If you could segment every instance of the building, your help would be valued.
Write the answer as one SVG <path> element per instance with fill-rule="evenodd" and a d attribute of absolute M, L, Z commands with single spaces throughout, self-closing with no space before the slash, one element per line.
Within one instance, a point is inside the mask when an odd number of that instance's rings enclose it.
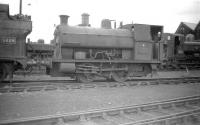
<path fill-rule="evenodd" d="M 52 44 L 46 44 L 40 39 L 39 38 L 38 42 L 28 42 L 27 45 L 27 57 L 29 61 L 28 60 L 28 64 L 32 66 L 32 67 L 33 72 L 40 72 L 45 73 L 46 71 L 46 66 L 48 66 L 49 65 L 51 60 L 53 56 L 53 50 L 54 48 Z"/>
<path fill-rule="evenodd" d="M 47 60 L 48 58 L 52 58 L 53 52 L 53 45 L 49 44 L 39 43 L 33 42 L 31 43 L 27 43 L 27 57 L 31 58 L 32 59 L 43 60 Z"/>
<path fill-rule="evenodd" d="M 200 38 L 200 20 L 198 24 L 194 23 L 185 22 L 181 22 L 176 31 L 175 34 L 183 34 L 185 36 L 189 34 L 193 34 L 195 39 L 195 40 L 199 40 Z"/>
<path fill-rule="evenodd" d="M 200 20 L 195 29 L 195 38 L 198 40 L 200 40 Z"/>

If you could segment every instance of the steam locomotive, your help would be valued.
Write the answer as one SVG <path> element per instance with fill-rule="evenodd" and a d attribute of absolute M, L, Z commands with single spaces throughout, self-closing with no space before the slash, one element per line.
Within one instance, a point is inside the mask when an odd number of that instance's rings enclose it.
<path fill-rule="evenodd" d="M 164 69 L 170 70 L 168 69 L 187 69 L 185 70 L 194 69 L 199 69 L 200 67 L 200 40 L 195 39 L 193 34 L 188 34 L 185 36 L 181 34 L 177 34 L 165 33 L 163 35 L 163 40 L 159 42 L 162 46 L 161 56 L 160 60 L 162 64 L 160 65 L 164 67 Z"/>
<path fill-rule="evenodd" d="M 154 70 L 156 70 L 157 65 L 160 63 L 158 55 L 159 49 L 157 41 L 161 39 L 161 36 L 163 32 L 163 26 L 152 25 L 138 24 L 133 24 L 126 28 L 120 29 L 113 29 L 97 28 L 74 26 L 68 26 L 68 16 L 64 15 L 59 16 L 61 20 L 61 24 L 56 27 L 54 35 L 55 37 L 55 45 L 54 56 L 52 62 L 52 67 L 50 73 L 53 76 L 67 76 L 76 77 L 77 80 L 81 82 L 91 82 L 97 77 L 104 77 L 108 79 L 112 79 L 116 81 L 121 82 L 125 81 L 130 76 L 146 76 Z M 131 30 L 127 29 L 131 27 Z"/>
<path fill-rule="evenodd" d="M 185 36 L 181 34 L 177 34 L 163 33 L 163 26 L 154 25 L 138 24 L 131 24 L 123 25 L 118 29 L 111 29 L 109 20 L 102 20 L 107 22 L 101 22 L 105 25 L 100 28 L 94 28 L 88 27 L 88 23 L 80 25 L 87 27 L 73 26 L 68 26 L 68 16 L 64 15 L 60 15 L 60 23 L 55 30 L 54 37 L 55 44 L 56 48 L 54 52 L 54 57 L 52 62 L 51 73 L 50 71 L 51 76 L 68 76 L 75 77 L 78 81 L 83 82 L 89 82 L 93 81 L 97 77 L 104 77 L 108 79 L 112 79 L 116 81 L 121 82 L 125 81 L 130 76 L 145 76 L 157 70 L 168 69 L 188 69 L 200 67 L 200 43 L 198 40 L 194 40 L 194 36 L 190 34 L 185 37 Z M 87 20 L 81 22 L 88 22 Z"/>
<path fill-rule="evenodd" d="M 25 68 L 27 64 L 26 59 L 26 37 L 32 30 L 32 24 L 30 16 L 28 16 L 20 14 L 14 16 L 10 16 L 9 13 L 9 5 L 5 4 L 0 4 L 0 22 L 1 20 L 0 27 L 0 81 L 4 80 L 7 76 L 10 76 L 10 80 L 11 79 L 13 72 L 19 69 L 23 69 Z"/>

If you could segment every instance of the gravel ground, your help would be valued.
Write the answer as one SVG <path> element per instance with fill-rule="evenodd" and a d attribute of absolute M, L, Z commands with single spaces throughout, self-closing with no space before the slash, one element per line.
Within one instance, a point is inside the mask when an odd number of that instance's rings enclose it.
<path fill-rule="evenodd" d="M 147 103 L 153 101 L 158 101 L 175 98 L 195 95 L 200 94 L 200 84 L 187 85 L 183 84 L 181 85 L 162 85 L 140 86 L 115 88 L 102 88 L 77 90 L 68 90 L 66 91 L 62 90 L 50 91 L 46 92 L 18 93 L 9 93 L 0 95 L 0 122 L 6 120 L 10 119 L 25 118 L 40 116 L 52 115 L 57 114 L 77 112 L 98 109 L 115 107 L 119 107 L 129 105 L 133 105 Z"/>
<path fill-rule="evenodd" d="M 188 71 L 190 72 L 182 71 L 172 71 L 168 72 L 158 72 L 158 74 L 153 75 L 153 77 L 150 76 L 152 75 L 149 75 L 143 79 L 148 78 L 166 78 L 181 77 L 192 77 L 197 76 L 195 77 L 200 77 L 200 71 Z M 67 77 L 52 77 L 48 75 L 43 74 L 37 75 L 39 74 L 36 74 L 32 75 L 25 75 L 27 76 L 19 75 L 14 75 L 14 80 L 71 80 L 71 78 Z M 143 77 L 136 77 L 137 80 L 137 78 L 141 79 Z"/>

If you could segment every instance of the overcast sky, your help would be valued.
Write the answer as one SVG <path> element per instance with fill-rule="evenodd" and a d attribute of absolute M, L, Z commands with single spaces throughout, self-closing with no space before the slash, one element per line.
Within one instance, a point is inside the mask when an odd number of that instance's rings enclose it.
<path fill-rule="evenodd" d="M 59 15 L 70 15 L 69 21 L 69 25 L 76 25 L 81 23 L 81 14 L 86 13 L 90 14 L 90 23 L 92 27 L 100 27 L 100 23 L 102 19 L 112 19 L 116 20 L 118 26 L 120 21 L 123 21 L 123 24 L 132 23 L 152 24 L 157 25 L 164 25 L 164 31 L 174 33 L 180 23 L 181 22 L 185 22 L 198 23 L 200 19 L 200 0 L 23 0 L 23 11 L 22 9 L 23 14 L 32 15 L 33 26 L 32 33 L 27 37 L 32 39 L 30 41 L 36 41 L 40 38 L 45 40 L 45 43 L 49 43 L 52 38 L 53 40 L 53 34 L 55 26 L 59 24 Z M 13 15 L 19 13 L 19 0 L 0 0 L 0 3 L 5 3 L 10 5 L 10 14 Z"/>

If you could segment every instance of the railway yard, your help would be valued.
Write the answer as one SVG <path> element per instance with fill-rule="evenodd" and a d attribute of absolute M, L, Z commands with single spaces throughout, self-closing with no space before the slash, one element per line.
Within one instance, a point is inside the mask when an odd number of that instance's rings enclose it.
<path fill-rule="evenodd" d="M 31 125 L 35 124 L 50 125 L 130 125 L 200 125 L 200 86 L 199 71 L 192 71 L 188 72 L 178 71 L 172 72 L 160 72 L 152 77 L 140 78 L 129 78 L 129 80 L 125 82 L 119 83 L 111 81 L 107 82 L 103 80 L 96 81 L 92 83 L 78 83 L 71 79 L 62 77 L 58 78 L 53 78 L 45 75 L 41 77 L 36 75 L 28 76 L 14 76 L 14 82 L 9 85 L 2 85 L 0 89 L 0 124 L 4 124 L 19 125 L 23 124 Z"/>
<path fill-rule="evenodd" d="M 20 0 L 19 14 L 14 15 L 10 15 L 9 10 L 9 4 L 0 4 L 0 108 L 0 125 L 200 125 L 200 30 L 200 22 L 196 24 L 184 22 L 181 22 L 175 33 L 165 33 L 163 25 L 142 24 L 136 23 L 124 24 L 121 22 L 117 28 L 117 20 L 102 19 L 100 28 L 90 26 L 88 13 L 82 13 L 82 23 L 74 26 L 69 25 L 68 20 L 70 16 L 66 15 L 60 15 L 60 24 L 54 24 L 54 33 L 50 44 L 45 44 L 44 40 L 39 38 L 37 42 L 32 42 L 28 37 L 37 23 L 34 24 L 31 16 L 22 14 L 22 0 Z M 111 26 L 113 21 L 114 27 Z"/>

